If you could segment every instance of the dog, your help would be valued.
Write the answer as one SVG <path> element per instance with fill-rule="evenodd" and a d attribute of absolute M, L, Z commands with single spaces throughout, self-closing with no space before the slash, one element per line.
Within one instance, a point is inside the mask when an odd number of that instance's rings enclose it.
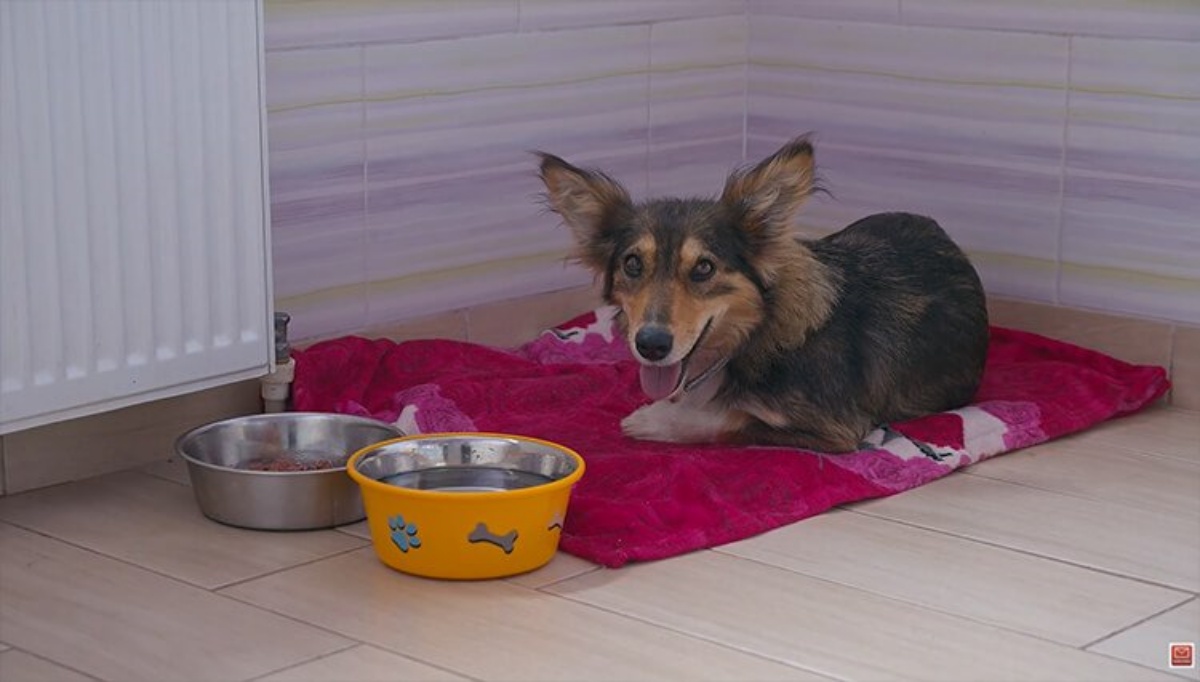
<path fill-rule="evenodd" d="M 821 239 L 805 240 L 792 234 L 798 211 L 816 187 L 812 139 L 798 136 L 758 164 L 733 171 L 717 199 L 660 198 L 635 204 L 621 184 L 600 170 L 579 168 L 552 154 L 537 152 L 547 205 L 572 231 L 578 247 L 573 256 L 603 279 L 603 300 L 619 309 L 618 324 L 639 364 L 641 388 L 652 401 L 622 419 L 622 432 L 639 440 L 799 447 L 828 453 L 855 450 L 872 429 L 885 424 L 960 407 L 971 401 L 981 383 L 990 331 L 983 287 L 971 261 L 932 218 L 902 212 L 871 215 Z"/>

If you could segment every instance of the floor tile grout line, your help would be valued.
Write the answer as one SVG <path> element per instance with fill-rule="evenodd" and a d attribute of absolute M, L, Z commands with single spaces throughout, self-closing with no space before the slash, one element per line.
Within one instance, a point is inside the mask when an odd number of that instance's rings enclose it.
<path fill-rule="evenodd" d="M 1056 444 L 1077 447 L 1098 445 L 1134 455 L 1157 460 L 1169 460 L 1183 463 L 1192 467 L 1200 467 L 1200 452 L 1194 457 L 1184 454 L 1176 454 L 1156 451 L 1135 447 L 1117 442 L 1109 442 L 1100 440 L 1100 434 L 1088 431 L 1083 431 L 1071 435 L 1079 437 L 1069 441 L 1063 438 L 1046 441 L 1038 445 Z M 985 461 L 996 458 L 992 457 Z"/>
<path fill-rule="evenodd" d="M 370 541 L 364 541 L 361 537 L 343 533 L 349 537 L 364 542 L 356 547 L 352 547 L 277 568 L 258 574 L 219 584 L 207 589 L 215 593 L 228 588 L 240 586 L 253 581 L 277 575 L 290 570 L 307 566 L 329 559 L 333 559 L 366 549 L 370 546 Z"/>
<path fill-rule="evenodd" d="M 1186 454 L 1177 454 L 1145 450 L 1118 443 L 1099 441 L 1092 443 L 1088 441 L 1099 437 L 1093 432 L 1081 432 L 1077 435 L 1088 439 L 1075 443 L 1076 445 L 1099 444 L 1116 449 L 1148 457 L 1169 460 L 1195 466 L 1200 466 L 1200 454 L 1194 457 Z M 1200 414 L 1196 417 L 1200 420 Z"/>
<path fill-rule="evenodd" d="M 636 616 L 575 599 L 564 595 L 506 581 L 499 581 L 508 586 L 519 590 L 539 593 L 549 598 L 560 599 L 591 610 L 607 613 L 622 619 L 637 622 L 684 637 L 714 645 L 722 649 L 733 651 L 784 665 L 789 668 L 807 672 L 812 672 L 836 680 L 844 680 L 844 678 L 822 673 L 757 652 L 673 628 L 669 626 Z M 326 626 L 306 621 L 268 607 L 257 604 L 232 594 L 216 593 L 231 600 L 289 620 L 315 628 L 362 645 L 374 647 L 471 680 L 480 680 L 484 679 L 399 651 L 378 643 L 359 639 Z"/>
<path fill-rule="evenodd" d="M 1197 594 L 1192 594 L 1190 598 L 1159 611 L 1127 625 L 1117 630 L 1086 644 L 1082 648 L 1087 650 L 1096 645 L 1120 635 L 1148 622 L 1149 621 L 1181 608 L 1200 599 Z"/>
<path fill-rule="evenodd" d="M 18 646 L 14 646 L 10 645 L 7 649 L 0 650 L 0 655 L 11 652 L 18 652 L 52 664 L 56 666 L 64 668 L 96 682 L 101 682 L 102 679 L 88 672 L 71 665 L 47 656 L 29 650 Z"/>
<path fill-rule="evenodd" d="M 324 625 L 305 620 L 251 601 L 225 591 L 262 578 L 285 572 L 290 569 L 281 569 L 271 573 L 211 590 L 213 594 L 243 605 L 292 621 L 353 642 L 353 644 L 340 650 L 344 651 L 358 645 L 374 647 L 388 652 L 469 680 L 481 681 L 481 679 L 462 671 L 451 668 L 439 663 L 422 659 L 405 652 L 398 651 L 380 643 L 364 640 Z M 541 590 L 507 581 L 502 582 L 514 588 L 536 592 Z M 364 550 L 366 546 L 339 552 L 336 557 Z M 335 554 L 305 563 L 306 565 L 333 558 Z M 560 598 L 562 596 L 545 591 L 546 596 Z"/>
<path fill-rule="evenodd" d="M 1034 491 L 1076 500 L 1080 500 L 1096 504 L 1151 513 L 1159 511 L 1136 506 L 1126 503 L 1106 499 L 1091 497 L 1077 493 L 1041 487 L 1027 482 L 1017 481 L 985 475 L 970 471 L 972 464 L 960 468 L 941 478 L 946 479 L 949 475 L 960 474 L 1001 484 L 1015 486 Z M 1000 454 L 983 460 L 974 464 L 981 464 L 1004 455 Z M 1040 445 L 1045 445 L 1051 441 L 1047 441 L 1031 447 L 1036 447 Z"/>
<path fill-rule="evenodd" d="M 1057 640 L 1044 635 L 1019 629 L 1013 626 L 984 619 L 967 614 L 947 610 L 943 608 L 867 588 L 804 572 L 756 558 L 733 553 L 716 548 L 713 551 L 729 557 L 752 562 L 770 568 L 784 571 L 807 578 L 849 589 L 902 605 L 916 607 L 922 610 L 940 614 L 963 620 L 1069 649 L 1083 650 L 1083 645 Z M 1180 593 L 1183 600 L 1170 606 L 1165 610 L 1176 608 L 1190 600 L 1187 593 Z"/>
<path fill-rule="evenodd" d="M 1158 670 L 1137 662 L 1112 656 L 1101 652 L 1089 651 L 1083 646 L 1053 640 L 1042 636 L 925 605 L 800 572 L 752 558 L 728 553 L 715 548 L 703 551 L 718 553 L 733 559 L 751 562 L 768 568 L 839 586 L 904 606 L 914 606 L 922 610 L 961 620 L 1040 642 L 1044 644 L 1093 656 L 1098 656 L 1148 670 Z M 812 673 L 840 680 L 851 679 L 844 675 L 823 671 L 779 658 L 757 650 L 741 647 L 698 633 L 680 629 L 671 625 L 609 607 L 605 607 L 560 593 L 548 592 L 548 594 L 582 605 L 638 621 L 683 635 Z M 1161 611 L 1157 615 L 1171 611 L 1195 599 L 1196 595 L 1185 595 L 1183 600 Z"/>
<path fill-rule="evenodd" d="M 305 565 L 364 549 L 368 544 L 342 550 L 253 576 L 211 586 L 195 583 L 179 576 L 167 573 L 159 569 L 144 565 L 127 558 L 107 553 L 71 540 L 59 537 L 48 532 L 7 519 L 0 518 L 0 525 L 7 525 L 67 546 L 77 550 L 164 578 L 178 585 L 218 595 L 220 590 Z"/>
<path fill-rule="evenodd" d="M 1164 583 L 1138 576 L 1121 573 L 1114 569 L 1108 569 L 1090 565 L 1071 560 L 997 542 L 966 534 L 953 532 L 948 530 L 901 519 L 874 512 L 845 508 L 845 510 L 862 515 L 941 534 L 1026 555 L 1040 558 L 1104 574 L 1174 591 L 1183 594 L 1196 594 L 1194 589 Z"/>
<path fill-rule="evenodd" d="M 851 678 L 841 675 L 804 666 L 804 665 L 749 648 L 738 646 L 717 638 L 677 628 L 669 624 L 585 601 L 561 593 L 547 592 L 547 595 L 585 607 L 637 622 L 684 637 L 716 646 L 723 649 L 732 651 L 785 666 L 791 669 L 814 674 L 833 680 L 851 682 Z"/>
<path fill-rule="evenodd" d="M 583 606 L 640 622 L 661 629 L 753 656 L 775 662 L 791 668 L 798 669 L 837 679 L 843 679 L 826 673 L 822 673 L 748 649 L 731 645 L 731 644 L 674 628 L 670 626 L 631 614 L 608 608 L 570 597 L 557 592 L 551 591 L 551 588 L 581 577 L 605 570 L 603 566 L 597 565 L 581 573 L 566 577 L 535 587 L 512 583 L 515 586 L 535 591 L 554 598 L 560 599 Z M 703 551 L 715 551 L 711 549 Z"/>
<path fill-rule="evenodd" d="M 49 540 L 92 555 L 107 560 L 163 578 L 184 587 L 204 592 L 213 593 L 212 589 L 163 572 L 159 570 L 139 564 L 129 559 L 112 555 L 76 542 L 56 536 L 50 533 L 10 520 L 0 518 L 0 525 L 8 525 Z"/>
<path fill-rule="evenodd" d="M 248 607 L 260 612 L 278 617 L 294 623 L 302 625 L 347 641 L 348 645 L 331 653 L 339 653 L 361 645 L 372 646 L 430 666 L 445 670 L 444 666 L 437 665 L 378 645 L 347 634 L 327 626 L 309 621 L 290 615 L 223 591 L 215 591 L 211 593 L 233 603 Z M 461 676 L 466 676 L 456 671 L 448 671 Z M 318 660 L 319 657 L 310 660 Z"/>
<path fill-rule="evenodd" d="M 519 586 L 524 587 L 548 594 L 554 594 L 550 592 L 545 592 L 545 590 L 554 586 L 573 579 L 601 571 L 606 567 L 599 565 L 593 565 L 582 572 L 557 578 L 549 582 L 535 586 L 528 586 L 512 581 L 505 581 Z"/>
<path fill-rule="evenodd" d="M 1198 449 L 1193 453 L 1178 453 L 1153 450 L 1151 446 L 1140 445 L 1136 447 L 1117 441 L 1108 440 L 1111 436 L 1108 431 L 1122 431 L 1128 434 L 1136 429 L 1152 424 L 1149 419 L 1174 423 L 1192 421 L 1200 424 L 1200 412 L 1193 412 L 1169 405 L 1146 407 L 1143 411 L 1127 415 L 1115 416 L 1091 427 L 1037 444 L 1054 443 L 1097 444 L 1150 456 L 1175 459 L 1194 464 L 1200 461 L 1200 442 L 1188 441 Z M 1144 415 L 1145 419 L 1136 422 L 1135 427 L 1132 422 L 1123 422 L 1124 419 L 1136 419 Z M 1194 436 L 1200 437 L 1200 429 L 1196 429 Z M 1189 436 L 1183 436 L 1176 439 L 1186 441 Z M 1129 425 L 1130 429 L 1122 429 L 1122 425 Z M 1148 435 L 1146 439 L 1153 439 L 1154 435 Z"/>
<path fill-rule="evenodd" d="M 1033 490 L 1055 494 L 1086 501 L 1111 505 L 1157 514 L 1161 513 L 1165 516 L 1174 516 L 1160 508 L 1136 505 L 1126 501 L 1119 501 L 1106 498 L 1092 496 L 1079 492 L 1057 489 L 1023 481 L 1015 480 L 998 475 L 971 471 L 968 466 L 962 470 L 962 474 L 985 480 L 1022 486 Z M 1198 475 L 1200 473 L 1200 464 L 1196 465 Z"/>
<path fill-rule="evenodd" d="M 385 646 L 359 640 L 340 633 L 338 635 L 352 642 L 344 648 L 315 656 L 308 659 L 267 672 L 245 681 L 246 682 L 257 682 L 265 678 L 302 667 L 333 656 L 348 652 L 359 647 L 367 647 L 375 649 L 445 672 L 472 682 L 483 682 L 480 679 L 452 669 L 423 660 L 402 652 L 396 651 Z"/>
<path fill-rule="evenodd" d="M 245 680 L 242 682 L 255 682 L 264 678 L 327 658 L 331 656 L 347 652 L 363 644 L 351 638 L 342 637 L 348 640 L 346 646 L 335 650 L 311 656 L 265 672 Z"/>

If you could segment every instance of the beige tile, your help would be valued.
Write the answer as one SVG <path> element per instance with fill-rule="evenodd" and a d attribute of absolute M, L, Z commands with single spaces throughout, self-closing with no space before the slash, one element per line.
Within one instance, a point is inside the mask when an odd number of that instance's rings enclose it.
<path fill-rule="evenodd" d="M 1177 514 L 1163 514 L 1118 504 L 1059 494 L 1012 483 L 963 474 L 953 474 L 918 488 L 887 498 L 854 505 L 861 512 L 1122 575 L 1190 591 L 1200 589 L 1200 518 Z"/>
<path fill-rule="evenodd" d="M 1153 679 L 1153 674 L 1131 665 L 1064 646 L 748 560 L 710 551 L 609 571 L 589 573 L 548 588 L 549 592 L 732 647 L 800 666 L 841 679 L 1002 680 L 1034 679 L 1093 680 Z"/>
<path fill-rule="evenodd" d="M 433 682 L 469 679 L 417 661 L 367 645 L 361 645 L 260 678 L 255 682 L 314 682 L 324 680 L 352 680 L 356 682 Z"/>
<path fill-rule="evenodd" d="M 469 329 L 469 340 L 476 343 L 504 347 L 513 347 L 534 339 L 543 331 L 602 305 L 597 288 L 591 287 L 578 287 L 571 289 L 474 307 L 468 311 Z"/>
<path fill-rule="evenodd" d="M 0 524 L 0 627 L 6 642 L 23 650 L 106 680 L 244 680 L 348 647 L 351 642 L 332 634 L 228 599 L 125 563 L 5 524 Z"/>
<path fill-rule="evenodd" d="M 970 474 L 1022 484 L 1031 487 L 1149 510 L 1164 515 L 1176 514 L 1200 519 L 1200 463 L 1139 452 L 1093 440 L 1089 441 L 1068 437 L 985 461 L 966 470 Z"/>
<path fill-rule="evenodd" d="M 305 532 L 267 532 L 232 528 L 207 519 L 200 512 L 190 488 L 138 472 L 122 472 L 0 499 L 0 519 L 8 522 L 208 589 L 363 546 L 363 540 L 329 530 Z"/>
<path fill-rule="evenodd" d="M 339 526 L 336 530 L 343 533 L 369 541 L 371 537 L 366 519 L 356 523 Z"/>
<path fill-rule="evenodd" d="M 180 456 L 172 455 L 168 460 L 157 462 L 140 467 L 138 471 L 190 487 L 190 477 L 186 462 Z"/>
<path fill-rule="evenodd" d="M 460 582 L 436 581 L 406 576 L 383 566 L 368 548 L 223 589 L 221 593 L 469 677 L 492 680 L 612 679 L 816 679 L 802 671 L 722 646 L 699 640 L 502 581 Z"/>
<path fill-rule="evenodd" d="M 96 679 L 47 660 L 22 651 L 21 650 L 0 650 L 0 679 L 13 682 L 84 682 Z"/>
<path fill-rule="evenodd" d="M 171 453 L 175 439 L 190 428 L 219 419 L 262 411 L 258 381 L 247 381 L 177 397 L 4 435 L 4 458 L 7 492 L 14 493 L 165 460 Z"/>
<path fill-rule="evenodd" d="M 506 579 L 512 583 L 534 589 L 539 589 L 557 582 L 595 570 L 601 570 L 599 565 L 560 551 L 552 559 L 548 564 L 537 570 Z"/>
<path fill-rule="evenodd" d="M 367 338 L 385 338 L 397 341 L 417 339 L 448 339 L 464 341 L 467 339 L 467 312 L 460 310 L 415 319 L 367 330 L 359 334 Z"/>
<path fill-rule="evenodd" d="M 1155 406 L 1137 414 L 1104 422 L 1070 437 L 1071 441 L 1083 445 L 1102 444 L 1186 460 L 1193 463 L 1200 463 L 1200 416 L 1193 412 L 1161 406 Z"/>
<path fill-rule="evenodd" d="M 997 298 L 990 298 L 988 304 L 990 320 L 994 325 L 1025 330 L 1102 352 L 1130 363 L 1169 367 L 1172 328 L 1165 323 L 1116 316 L 1071 308 Z"/>
<path fill-rule="evenodd" d="M 1193 600 L 1092 646 L 1088 650 L 1137 663 L 1149 667 L 1171 672 L 1189 679 L 1200 680 L 1200 666 L 1184 669 L 1171 669 L 1168 664 L 1168 645 L 1173 642 L 1200 644 L 1200 601 Z"/>
<path fill-rule="evenodd" d="M 1188 327 L 1176 327 L 1174 337 L 1171 371 L 1173 386 L 1171 394 L 1171 404 L 1178 408 L 1200 412 L 1200 328 Z"/>
<path fill-rule="evenodd" d="M 1186 599 L 1188 594 L 947 535 L 846 511 L 836 511 L 718 549 L 723 552 L 929 608 L 1012 629 L 1078 647 Z"/>

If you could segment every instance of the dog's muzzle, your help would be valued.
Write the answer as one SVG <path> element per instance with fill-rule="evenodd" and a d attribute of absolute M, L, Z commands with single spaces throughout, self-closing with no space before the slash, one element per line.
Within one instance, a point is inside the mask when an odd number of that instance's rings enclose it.
<path fill-rule="evenodd" d="M 653 362 L 661 360 L 669 355 L 673 346 L 673 336 L 668 328 L 657 326 L 645 326 L 636 333 L 634 341 L 636 350 L 641 357 L 648 361 Z"/>
<path fill-rule="evenodd" d="M 707 336 L 712 324 L 711 318 L 706 323 L 692 347 L 680 361 L 668 364 L 647 364 L 660 362 L 671 354 L 674 344 L 673 336 L 668 328 L 656 325 L 648 325 L 638 330 L 634 337 L 634 348 L 642 360 L 639 375 L 640 383 L 644 393 L 653 400 L 661 400 L 671 396 L 685 386 L 689 361 L 700 347 Z M 707 370 L 691 384 L 698 384 L 708 378 L 711 373 Z"/>

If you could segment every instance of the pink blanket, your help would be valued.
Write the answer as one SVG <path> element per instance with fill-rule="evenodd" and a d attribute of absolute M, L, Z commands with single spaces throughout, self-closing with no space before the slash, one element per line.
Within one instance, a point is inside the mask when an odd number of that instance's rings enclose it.
<path fill-rule="evenodd" d="M 295 409 L 359 414 L 402 423 L 411 432 L 479 430 L 524 434 L 563 443 L 583 455 L 589 468 L 572 495 L 560 545 L 564 551 L 613 568 L 630 561 L 658 559 L 734 541 L 818 514 L 834 506 L 904 491 L 986 458 L 1080 430 L 1107 419 L 1137 411 L 1163 395 L 1169 386 L 1163 368 L 1131 365 L 1093 351 L 1019 331 L 993 327 L 987 370 L 975 402 L 968 407 L 879 429 L 858 452 L 835 455 L 780 448 L 661 444 L 631 440 L 621 435 L 619 420 L 645 401 L 638 384 L 636 364 L 612 328 L 612 309 L 602 308 L 571 321 L 512 351 L 447 340 L 396 342 L 349 337 L 322 342 L 296 354 Z"/>

